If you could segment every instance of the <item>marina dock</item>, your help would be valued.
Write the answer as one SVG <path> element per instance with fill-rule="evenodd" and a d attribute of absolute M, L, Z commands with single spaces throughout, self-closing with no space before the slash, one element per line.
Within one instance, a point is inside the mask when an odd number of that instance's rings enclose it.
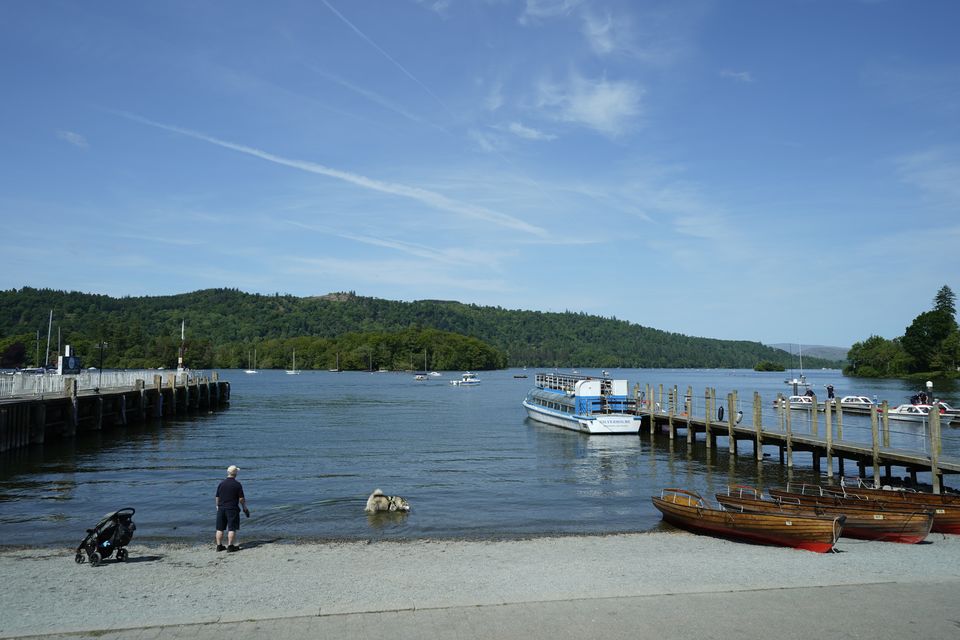
<path fill-rule="evenodd" d="M 691 445 L 701 436 L 708 451 L 716 449 L 719 438 L 726 438 L 727 448 L 733 456 L 739 455 L 740 443 L 751 442 L 753 456 L 758 462 L 764 459 L 764 447 L 777 447 L 780 463 L 792 469 L 796 452 L 810 453 L 813 470 L 831 479 L 835 474 L 844 477 L 846 461 L 856 464 L 860 476 L 880 484 L 882 476 L 890 477 L 893 467 L 905 469 L 915 484 L 919 473 L 930 473 L 934 492 L 942 492 L 944 474 L 960 474 L 960 458 L 942 456 L 942 434 L 940 414 L 931 411 L 929 422 L 922 425 L 923 450 L 892 448 L 890 422 L 886 402 L 869 410 L 870 440 L 844 438 L 844 412 L 838 399 L 826 402 L 822 412 L 790 409 L 780 394 L 766 405 L 758 392 L 754 393 L 747 412 L 740 409 L 741 402 L 735 390 L 718 402 L 715 389 L 707 388 L 702 396 L 695 398 L 689 386 L 684 394 L 675 386 L 666 390 L 662 384 L 655 388 L 648 384 L 642 389 L 639 384 L 634 386 L 635 411 L 646 417 L 641 432 L 648 430 L 651 437 L 662 435 L 672 440 L 683 438 Z"/>
<path fill-rule="evenodd" d="M 50 374 L 9 374 L 0 379 L 0 452 L 43 443 L 53 439 L 74 437 L 85 433 L 224 408 L 230 401 L 230 382 L 220 380 L 216 372 L 209 375 L 202 372 L 173 372 L 162 375 L 154 371 L 111 371 L 107 372 L 85 372 L 78 376 Z"/>

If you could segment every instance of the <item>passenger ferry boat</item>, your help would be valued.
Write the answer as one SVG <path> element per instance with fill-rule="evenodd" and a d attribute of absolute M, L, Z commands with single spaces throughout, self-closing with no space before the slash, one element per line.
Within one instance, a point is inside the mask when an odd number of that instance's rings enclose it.
<path fill-rule="evenodd" d="M 628 381 L 555 373 L 537 373 L 535 379 L 536 387 L 528 393 L 523 405 L 531 419 L 558 427 L 590 434 L 639 434 L 641 416 L 630 413 L 635 403 L 628 395 Z"/>

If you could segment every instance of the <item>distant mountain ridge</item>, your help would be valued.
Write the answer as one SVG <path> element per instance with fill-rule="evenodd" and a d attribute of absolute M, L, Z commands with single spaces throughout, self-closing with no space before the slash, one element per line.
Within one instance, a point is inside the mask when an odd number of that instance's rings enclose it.
<path fill-rule="evenodd" d="M 356 347 L 346 336 L 366 335 L 375 341 L 406 331 L 435 330 L 477 339 L 503 354 L 495 359 L 509 366 L 551 367 L 752 368 L 762 360 L 794 367 L 794 355 L 756 342 L 693 337 L 584 313 L 513 310 L 438 300 L 399 302 L 342 292 L 310 297 L 252 294 L 233 289 L 210 289 L 168 296 L 114 298 L 110 296 L 27 288 L 0 291 L 0 338 L 28 344 L 32 353 L 35 332 L 46 330 L 49 311 L 54 310 L 54 336 L 61 327 L 65 344 L 72 344 L 87 361 L 93 361 L 100 340 L 110 345 L 104 353 L 106 366 L 168 366 L 179 344 L 181 321 L 186 323 L 189 354 L 194 367 L 245 368 L 253 348 L 258 348 L 258 359 L 265 367 L 271 357 L 276 367 L 296 348 L 298 364 L 305 368 L 330 368 L 338 352 L 343 360 L 370 363 L 372 346 Z M 401 358 L 393 351 L 394 361 L 384 363 L 392 368 L 420 360 L 424 349 L 433 350 L 429 345 L 410 344 Z M 803 363 L 812 367 L 839 367 L 842 363 L 812 356 Z"/>
<path fill-rule="evenodd" d="M 850 347 L 841 347 L 818 345 L 798 345 L 794 343 L 777 343 L 766 345 L 768 346 L 779 349 L 798 356 L 801 350 L 804 357 L 808 356 L 836 361 L 842 361 L 846 360 Z"/>

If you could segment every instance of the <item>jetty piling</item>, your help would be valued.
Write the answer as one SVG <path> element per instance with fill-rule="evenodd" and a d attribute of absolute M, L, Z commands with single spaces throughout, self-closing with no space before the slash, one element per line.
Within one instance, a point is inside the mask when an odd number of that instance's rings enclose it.
<path fill-rule="evenodd" d="M 769 414 L 765 415 L 763 401 L 760 392 L 753 392 L 752 421 L 741 423 L 737 390 L 727 393 L 726 414 L 721 416 L 715 400 L 716 390 L 706 387 L 700 403 L 689 386 L 681 408 L 677 386 L 668 389 L 668 404 L 660 405 L 650 401 L 636 408 L 649 419 L 651 438 L 662 433 L 672 444 L 678 428 L 686 428 L 685 439 L 689 446 L 697 442 L 699 434 L 703 433 L 708 454 L 716 447 L 716 437 L 726 435 L 731 462 L 738 456 L 738 442 L 743 439 L 752 441 L 759 474 L 764 458 L 764 446 L 778 447 L 780 463 L 786 465 L 789 475 L 796 466 L 796 451 L 810 453 L 813 472 L 820 474 L 822 460 L 826 463 L 825 475 L 830 482 L 838 474 L 843 478 L 847 461 L 856 463 L 860 477 L 868 478 L 872 467 L 872 484 L 879 485 L 882 480 L 881 466 L 889 477 L 894 466 L 904 468 L 916 484 L 918 472 L 929 473 L 936 491 L 942 491 L 943 475 L 960 473 L 960 457 L 943 458 L 940 416 L 934 411 L 929 422 L 929 435 L 912 449 L 891 449 L 888 410 L 886 403 L 872 409 L 867 422 L 843 425 L 843 410 L 839 399 L 828 399 L 816 409 L 790 409 L 788 399 L 777 393 L 775 421 L 771 424 Z M 824 413 L 824 431 L 820 432 L 817 411 L 820 406 Z M 845 438 L 843 426 L 854 429 L 852 439 Z M 715 428 L 726 417 L 726 434 Z M 902 431 L 909 438 L 917 438 L 916 432 Z M 652 392 L 654 386 L 647 383 L 646 388 Z"/>
<path fill-rule="evenodd" d="M 200 372 L 168 376 L 165 386 L 161 375 L 153 375 L 153 386 L 148 388 L 145 381 L 147 372 L 109 372 L 110 386 L 95 387 L 90 384 L 81 387 L 79 376 L 47 374 L 27 381 L 15 381 L 22 386 L 15 389 L 8 385 L 0 399 L 0 453 L 32 445 L 40 445 L 57 438 L 69 438 L 110 428 L 125 428 L 133 424 L 175 415 L 221 408 L 229 403 L 230 383 L 220 380 L 217 372 L 210 375 Z M 84 380 L 89 383 L 92 377 L 86 376 Z"/>

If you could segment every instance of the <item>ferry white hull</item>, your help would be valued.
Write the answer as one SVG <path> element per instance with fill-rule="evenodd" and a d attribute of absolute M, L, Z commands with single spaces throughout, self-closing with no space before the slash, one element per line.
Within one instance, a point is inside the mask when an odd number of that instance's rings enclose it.
<path fill-rule="evenodd" d="M 638 435 L 641 424 L 641 417 L 624 414 L 607 414 L 591 416 L 578 416 L 549 410 L 531 403 L 524 401 L 523 405 L 531 419 L 547 424 L 574 431 L 595 435 Z"/>

